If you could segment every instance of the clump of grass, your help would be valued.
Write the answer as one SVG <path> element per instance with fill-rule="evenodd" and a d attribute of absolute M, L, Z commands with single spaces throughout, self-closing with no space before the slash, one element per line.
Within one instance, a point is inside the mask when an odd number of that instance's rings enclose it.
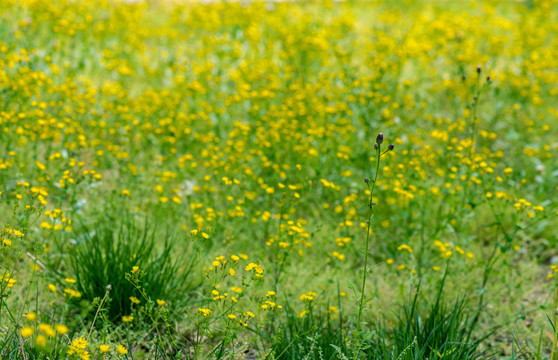
<path fill-rule="evenodd" d="M 359 359 L 382 360 L 454 359 L 477 359 L 481 355 L 478 349 L 479 345 L 489 334 L 478 337 L 474 335 L 476 324 L 469 315 L 468 307 L 469 303 L 463 298 L 459 298 L 452 304 L 447 303 L 443 296 L 446 276 L 444 276 L 434 299 L 425 298 L 419 283 L 413 295 L 411 290 L 408 303 L 404 305 L 393 323 L 384 321 L 363 329 L 368 335 L 361 340 Z M 347 325 L 340 313 L 336 321 L 326 312 L 316 313 L 309 311 L 302 319 L 289 307 L 287 307 L 285 320 L 279 331 L 280 335 L 275 338 L 270 357 L 277 359 L 291 360 L 300 359 L 348 359 L 352 355 L 350 343 L 347 342 Z"/>
<path fill-rule="evenodd" d="M 464 298 L 457 298 L 452 306 L 444 301 L 443 292 L 446 276 L 444 276 L 432 305 L 428 308 L 422 302 L 420 283 L 417 287 L 414 296 L 409 295 L 409 301 L 401 310 L 394 325 L 390 326 L 383 322 L 378 323 L 374 329 L 375 335 L 368 345 L 366 352 L 366 359 L 388 359 L 407 360 L 430 359 L 477 359 L 480 355 L 478 351 L 479 344 L 489 335 L 474 337 L 473 333 L 477 324 L 474 319 L 469 317 L 467 309 L 468 303 Z"/>
<path fill-rule="evenodd" d="M 130 314 L 132 303 L 131 297 L 142 298 L 141 294 L 136 286 L 126 278 L 126 273 L 140 271 L 143 291 L 153 300 L 163 299 L 169 302 L 183 302 L 184 294 L 193 288 L 196 282 L 190 277 L 196 254 L 192 247 L 188 247 L 184 254 L 177 256 L 176 238 L 169 231 L 160 236 L 147 222 L 142 226 L 138 226 L 128 215 L 121 217 L 105 217 L 96 222 L 90 227 L 84 225 L 78 243 L 69 259 L 71 268 L 76 277 L 78 289 L 84 298 L 91 300 L 104 297 L 108 285 L 112 286 L 108 308 L 109 319 L 113 321 L 124 315 Z"/>
<path fill-rule="evenodd" d="M 272 345 L 269 358 L 286 360 L 303 359 L 333 359 L 337 357 L 338 351 L 345 353 L 347 349 L 345 325 L 341 311 L 334 315 L 329 311 L 322 313 L 316 313 L 310 308 L 304 317 L 300 317 L 291 306 L 287 305 L 285 309 L 285 316 L 277 330 L 277 334 Z"/>

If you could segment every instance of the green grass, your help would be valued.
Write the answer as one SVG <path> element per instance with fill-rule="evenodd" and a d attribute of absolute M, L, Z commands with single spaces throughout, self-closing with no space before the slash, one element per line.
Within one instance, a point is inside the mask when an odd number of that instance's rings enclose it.
<path fill-rule="evenodd" d="M 157 235 L 156 230 L 150 224 L 136 225 L 130 214 L 121 214 L 102 217 L 90 227 L 84 225 L 81 231 L 83 236 L 77 239 L 75 249 L 68 254 L 68 261 L 77 281 L 78 289 L 84 298 L 90 300 L 103 297 L 107 286 L 111 286 L 107 317 L 115 322 L 125 315 L 130 315 L 132 310 L 131 296 L 143 302 L 147 300 L 166 299 L 175 303 L 177 307 L 182 307 L 187 301 L 186 293 L 199 286 L 199 280 L 193 279 L 192 270 L 197 256 L 193 245 L 179 249 L 175 235 L 167 232 Z M 136 274 L 141 283 L 142 290 L 149 295 L 147 299 L 143 298 L 143 294 L 136 288 L 136 284 L 124 275 L 132 270 L 135 265 L 140 269 Z M 181 256 L 172 256 L 180 250 Z M 182 293 L 177 293 L 174 289 L 181 289 Z M 189 238 L 182 241 L 191 241 Z"/>
<path fill-rule="evenodd" d="M 558 4 L 548 0 L 517 2 L 359 1 L 171 3 L 167 2 L 0 0 L 0 358 L 5 359 L 390 359 L 556 359 L 557 255 L 557 79 Z"/>

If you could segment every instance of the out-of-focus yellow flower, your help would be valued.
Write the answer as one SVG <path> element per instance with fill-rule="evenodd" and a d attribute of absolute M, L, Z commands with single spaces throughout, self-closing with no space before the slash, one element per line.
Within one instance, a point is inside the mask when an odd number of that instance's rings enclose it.
<path fill-rule="evenodd" d="M 126 354 L 128 353 L 128 349 L 121 345 L 118 345 L 117 350 L 118 353 L 122 355 Z"/>
<path fill-rule="evenodd" d="M 34 333 L 34 328 L 32 327 L 25 327 L 20 330 L 21 337 L 27 338 L 31 337 Z"/>

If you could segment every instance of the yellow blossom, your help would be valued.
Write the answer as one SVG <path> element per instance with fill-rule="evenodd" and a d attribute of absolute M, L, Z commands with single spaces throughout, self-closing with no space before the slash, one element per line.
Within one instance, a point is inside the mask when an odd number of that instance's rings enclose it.
<path fill-rule="evenodd" d="M 118 345 L 117 350 L 118 353 L 122 355 L 126 354 L 128 353 L 128 349 L 121 345 Z"/>

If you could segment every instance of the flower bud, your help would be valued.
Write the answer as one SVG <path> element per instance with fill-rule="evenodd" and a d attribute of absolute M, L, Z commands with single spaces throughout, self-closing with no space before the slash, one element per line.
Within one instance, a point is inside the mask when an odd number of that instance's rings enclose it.
<path fill-rule="evenodd" d="M 376 151 L 379 147 L 378 143 L 375 143 L 374 145 L 374 149 L 376 149 Z"/>
<path fill-rule="evenodd" d="M 388 150 L 391 151 L 394 149 L 394 144 L 390 144 L 388 147 Z"/>
<path fill-rule="evenodd" d="M 365 179 L 364 177 L 364 182 L 367 183 L 369 183 L 370 179 L 366 177 Z"/>
<path fill-rule="evenodd" d="M 477 68 L 477 73 L 480 74 L 482 69 L 480 65 L 478 65 Z"/>
<path fill-rule="evenodd" d="M 378 144 L 382 144 L 383 142 L 383 133 L 379 133 L 376 139 L 376 143 Z"/>

